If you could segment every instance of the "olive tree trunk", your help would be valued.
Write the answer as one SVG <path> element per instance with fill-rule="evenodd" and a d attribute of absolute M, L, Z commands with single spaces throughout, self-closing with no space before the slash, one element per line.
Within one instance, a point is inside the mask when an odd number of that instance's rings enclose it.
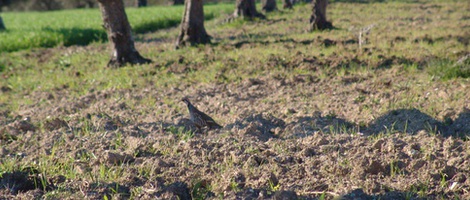
<path fill-rule="evenodd" d="M 147 0 L 135 0 L 135 3 L 136 7 L 146 7 L 147 5 Z"/>
<path fill-rule="evenodd" d="M 176 48 L 189 44 L 192 45 L 199 44 L 203 44 L 210 43 L 211 38 L 207 33 L 204 26 L 204 17 L 203 4 L 203 0 L 185 0 L 185 8 L 182 19 L 181 26 L 181 31 L 176 41 Z"/>
<path fill-rule="evenodd" d="M 284 1 L 283 6 L 283 8 L 286 9 L 293 9 L 293 5 L 292 0 L 284 0 L 283 3 Z"/>
<path fill-rule="evenodd" d="M 103 24 L 107 31 L 108 39 L 111 45 L 112 49 L 112 56 L 109 62 L 108 61 L 108 66 L 113 67 L 118 67 L 122 66 L 127 63 L 134 64 L 142 64 L 151 62 L 151 60 L 142 57 L 139 53 L 135 48 L 134 44 L 134 40 L 131 31 L 131 27 L 128 21 L 127 16 L 124 9 L 123 0 L 98 0 L 100 9 L 102 14 Z"/>
<path fill-rule="evenodd" d="M 169 3 L 171 5 L 181 5 L 185 3 L 185 1 L 183 0 L 170 0 Z"/>
<path fill-rule="evenodd" d="M 0 31 L 6 30 L 6 28 L 0 15 Z"/>
<path fill-rule="evenodd" d="M 331 22 L 327 21 L 326 14 L 327 2 L 328 4 L 327 0 L 313 0 L 312 3 L 312 14 L 310 18 L 310 29 L 311 31 L 316 30 L 321 30 L 334 28 Z"/>
<path fill-rule="evenodd" d="M 277 9 L 277 7 L 276 0 L 263 0 L 261 1 L 262 3 L 262 11 L 266 12 L 270 12 L 278 10 Z"/>
<path fill-rule="evenodd" d="M 265 19 L 265 16 L 257 11 L 256 8 L 255 1 L 253 0 L 237 0 L 235 6 L 236 6 L 235 10 L 233 14 L 233 18 L 236 18 L 241 17 L 244 19 L 251 19 L 256 17 Z"/>
<path fill-rule="evenodd" d="M 9 0 L 0 0 L 0 13 L 1 11 L 3 6 L 6 6 L 10 4 L 12 2 Z M 6 30 L 6 28 L 3 21 L 1 15 L 0 17 L 0 31 Z"/>

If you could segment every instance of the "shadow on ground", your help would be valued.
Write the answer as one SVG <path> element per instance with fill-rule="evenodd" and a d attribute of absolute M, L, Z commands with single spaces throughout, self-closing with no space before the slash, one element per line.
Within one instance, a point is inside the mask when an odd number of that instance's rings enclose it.
<path fill-rule="evenodd" d="M 420 131 L 425 131 L 432 134 L 438 134 L 447 137 L 451 136 L 462 137 L 466 136 L 470 134 L 470 127 L 467 126 L 470 124 L 470 111 L 466 109 L 454 120 L 447 118 L 444 122 L 433 118 L 417 109 L 396 109 L 398 110 L 393 110 L 381 116 L 374 121 L 363 131 L 368 135 L 382 133 L 395 133 L 397 132 L 414 134 Z"/>
<path fill-rule="evenodd" d="M 364 192 L 362 188 L 355 189 L 345 194 L 337 196 L 337 194 L 326 192 L 322 193 L 321 191 L 313 191 L 309 194 L 301 195 L 303 194 L 298 194 L 294 191 L 290 190 L 271 191 L 264 189 L 258 189 L 248 188 L 241 191 L 234 193 L 233 192 L 227 196 L 237 199 L 270 199 L 285 200 L 306 199 L 310 200 L 321 199 L 330 199 L 353 200 L 368 200 L 381 199 L 385 200 L 406 199 L 426 199 L 424 198 L 420 198 L 416 193 L 408 191 L 393 191 L 387 192 L 383 194 L 377 195 L 369 195 Z"/>
<path fill-rule="evenodd" d="M 93 42 L 107 41 L 107 37 L 105 29 L 82 28 L 60 28 L 56 29 L 50 28 L 44 28 L 44 31 L 50 32 L 52 34 L 58 34 L 62 36 L 63 38 L 63 42 L 64 46 L 79 45 L 85 45 L 89 44 Z"/>
<path fill-rule="evenodd" d="M 349 192 L 348 193 L 341 196 L 341 200 L 357 200 L 355 199 L 368 200 L 381 199 L 385 200 L 406 199 L 427 199 L 425 198 L 420 198 L 415 192 L 407 191 L 393 191 L 387 192 L 383 194 L 377 195 L 369 195 L 365 193 L 362 189 L 358 188 Z"/>
<path fill-rule="evenodd" d="M 300 138 L 312 135 L 316 132 L 321 132 L 327 134 L 362 134 L 366 135 L 404 133 L 411 134 L 415 134 L 421 131 L 446 137 L 464 137 L 470 135 L 470 110 L 466 109 L 454 120 L 448 118 L 444 121 L 437 120 L 417 109 L 396 109 L 388 112 L 374 120 L 367 126 L 361 126 L 333 115 L 323 115 L 319 112 L 315 112 L 312 116 L 299 117 L 288 123 L 282 119 L 266 114 L 254 114 L 245 118 L 238 120 L 231 124 L 226 125 L 225 129 L 240 133 L 244 135 L 253 135 L 261 140 L 266 141 L 270 138 Z M 180 126 L 188 122 L 182 122 L 174 126 Z"/>

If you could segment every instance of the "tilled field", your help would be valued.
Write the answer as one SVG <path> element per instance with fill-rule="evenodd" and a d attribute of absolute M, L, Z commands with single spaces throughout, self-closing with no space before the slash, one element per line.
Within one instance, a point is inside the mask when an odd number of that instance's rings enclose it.
<path fill-rule="evenodd" d="M 304 33 L 310 7 L 306 5 L 270 16 L 265 20 L 224 25 L 208 23 L 216 44 L 179 50 L 168 50 L 172 42 L 173 29 L 138 36 L 138 48 L 146 55 L 156 52 L 153 65 L 129 66 L 119 69 L 104 69 L 90 56 L 107 51 L 104 44 L 43 49 L 8 54 L 13 64 L 15 56 L 46 66 L 44 70 L 28 68 L 27 64 L 17 64 L 44 79 L 32 89 L 20 84 L 12 84 L 15 77 L 29 78 L 18 69 L 2 72 L 7 84 L 1 86 L 2 96 L 0 126 L 0 193 L 3 199 L 111 199 L 335 199 L 470 199 L 470 115 L 469 80 L 465 75 L 470 65 L 468 46 L 470 19 L 465 13 L 469 4 L 456 2 L 447 4 L 419 3 L 331 4 L 332 19 L 337 29 L 318 33 Z M 396 32 L 372 31 L 369 43 L 358 50 L 357 36 L 347 31 L 347 25 L 357 23 L 351 16 L 363 9 L 379 10 L 389 6 L 394 7 L 395 17 L 384 16 L 387 25 L 378 25 L 379 30 L 392 29 Z M 213 117 L 224 128 L 196 133 L 185 105 L 182 101 L 187 96 L 198 108 Z M 445 79 L 433 70 L 434 65 L 446 65 L 459 68 L 461 73 Z M 47 71 L 69 75 L 70 82 L 48 86 Z M 456 31 L 449 35 L 445 31 L 425 36 L 436 24 L 444 24 Z M 61 62 L 68 57 L 73 58 L 68 68 L 61 68 Z M 81 61 L 72 55 L 82 56 L 91 60 Z M 157 41 L 146 40 L 154 37 L 162 37 Z M 403 53 L 404 49 L 420 53 Z M 113 82 L 118 76 L 123 83 Z M 106 78 L 97 77 L 104 72 Z M 458 23 L 449 23 L 456 18 Z M 416 14 L 415 18 L 406 16 Z"/>

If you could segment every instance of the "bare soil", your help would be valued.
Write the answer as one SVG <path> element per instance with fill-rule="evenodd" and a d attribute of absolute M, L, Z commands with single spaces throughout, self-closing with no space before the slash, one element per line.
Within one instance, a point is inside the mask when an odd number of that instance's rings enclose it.
<path fill-rule="evenodd" d="M 20 106 L 18 110 L 0 113 L 0 157 L 13 159 L 22 167 L 2 174 L 0 181 L 0 193 L 3 199 L 61 198 L 80 199 L 102 199 L 106 196 L 121 199 L 298 199 L 470 199 L 470 100 L 468 96 L 469 80 L 430 81 L 422 79 L 426 72 L 411 74 L 399 66 L 411 62 L 424 67 L 433 57 L 404 58 L 382 55 L 369 72 L 336 74 L 344 66 L 365 63 L 364 59 L 334 54 L 321 57 L 294 51 L 288 59 L 273 55 L 264 60 L 252 60 L 252 66 L 260 66 L 265 72 L 253 78 L 243 77 L 239 81 L 223 82 L 224 78 L 233 70 L 217 74 L 219 82 L 209 83 L 184 83 L 159 88 L 152 82 L 126 89 L 89 90 L 86 94 L 79 96 L 71 95 L 66 84 L 50 91 L 35 91 L 24 96 L 34 104 Z M 299 46 L 357 45 L 357 41 L 322 38 L 315 38 L 311 40 L 281 39 L 269 42 L 254 42 L 243 40 L 228 44 L 221 43 L 200 49 L 207 52 L 268 48 L 272 45 Z M 184 104 L 179 100 L 188 96 L 199 109 L 210 115 L 225 128 L 218 130 L 206 130 L 203 134 L 195 133 Z M 183 54 L 174 60 L 158 61 L 153 68 L 169 65 L 167 73 L 183 77 L 206 68 L 199 63 L 193 63 Z M 317 71 L 323 73 L 295 73 L 291 76 L 280 76 L 277 70 L 280 66 L 289 71 Z M 62 47 L 70 51 L 104 51 L 91 47 Z M 42 55 L 59 53 L 64 49 L 44 50 L 33 56 L 48 60 Z M 136 45 L 139 50 L 157 44 L 170 44 L 169 40 Z M 226 66 L 236 68 L 236 61 L 226 59 L 221 61 Z M 434 42 L 440 38 L 416 38 L 417 42 Z M 57 173 L 47 174 L 39 170 L 50 167 L 56 168 Z M 159 73 L 152 69 L 140 76 L 154 76 Z M 397 37 L 390 40 L 397 43 L 413 39 Z M 285 19 L 274 23 L 290 23 L 298 19 Z M 405 105 L 401 100 L 410 95 L 414 97 Z M 224 36 L 214 32 L 213 36 L 221 41 Z M 208 53 L 205 60 L 219 60 Z M 12 89 L 2 88 L 2 93 L 16 92 Z M 443 104 L 434 108 L 436 101 Z M 441 39 L 456 41 L 453 37 Z M 153 106 L 146 104 L 150 98 Z M 60 174 L 69 170 L 71 174 Z"/>

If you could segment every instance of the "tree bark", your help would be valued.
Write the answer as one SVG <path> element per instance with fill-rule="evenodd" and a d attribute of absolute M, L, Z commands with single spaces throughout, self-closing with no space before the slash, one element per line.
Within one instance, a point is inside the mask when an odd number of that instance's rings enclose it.
<path fill-rule="evenodd" d="M 170 0 L 169 4 L 172 5 L 181 5 L 185 3 L 185 1 L 183 0 Z"/>
<path fill-rule="evenodd" d="M 4 24 L 1 15 L 0 17 L 0 31 L 6 30 L 6 28 Z"/>
<path fill-rule="evenodd" d="M 310 18 L 310 31 L 317 30 L 331 29 L 333 26 L 331 22 L 327 21 L 326 16 L 327 0 L 313 0 L 312 3 L 312 14 Z"/>
<path fill-rule="evenodd" d="M 286 9 L 293 9 L 293 5 L 292 0 L 284 0 L 283 3 L 284 1 L 283 8 Z"/>
<path fill-rule="evenodd" d="M 176 41 L 176 48 L 189 44 L 192 45 L 199 44 L 203 44 L 210 43 L 211 38 L 207 33 L 204 26 L 204 17 L 203 4 L 203 0 L 185 0 L 185 8 L 181 24 L 181 31 Z"/>
<path fill-rule="evenodd" d="M 262 10 L 265 12 L 271 12 L 277 10 L 277 7 L 276 0 L 262 0 Z"/>
<path fill-rule="evenodd" d="M 255 1 L 253 0 L 237 0 L 235 6 L 236 4 L 236 7 L 233 16 L 235 18 L 241 17 L 244 19 L 251 19 L 256 17 L 264 19 L 265 17 L 263 14 L 259 13 L 256 9 Z"/>
<path fill-rule="evenodd" d="M 11 0 L 0 0 L 0 10 L 1 8 L 1 7 L 6 6 L 8 6 L 11 2 Z"/>
<path fill-rule="evenodd" d="M 135 0 L 136 7 L 146 7 L 147 5 L 147 0 Z"/>
<path fill-rule="evenodd" d="M 34 10 L 47 11 L 56 10 L 60 10 L 62 7 L 60 3 L 55 0 L 31 0 L 33 1 L 29 1 L 30 7 Z"/>
<path fill-rule="evenodd" d="M 8 5 L 12 2 L 9 0 L 0 0 L 0 13 L 3 6 L 6 6 Z M 0 31 L 6 30 L 6 28 L 3 21 L 2 17 L 0 15 Z"/>
<path fill-rule="evenodd" d="M 101 10 L 103 22 L 108 34 L 108 39 L 111 45 L 113 53 L 111 58 L 107 65 L 110 67 L 118 67 L 122 66 L 127 63 L 134 64 L 142 64 L 151 62 L 151 60 L 142 57 L 139 53 L 135 48 L 134 44 L 134 40 L 131 31 L 131 27 L 128 21 L 127 16 L 124 9 L 123 0 L 98 0 L 100 9 Z"/>

